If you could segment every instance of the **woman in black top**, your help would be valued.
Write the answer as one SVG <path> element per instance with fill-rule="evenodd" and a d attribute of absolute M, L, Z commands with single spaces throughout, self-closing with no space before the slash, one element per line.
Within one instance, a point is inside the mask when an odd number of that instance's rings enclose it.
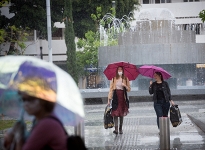
<path fill-rule="evenodd" d="M 157 117 L 157 124 L 159 129 L 159 117 L 167 117 L 168 115 L 169 108 L 170 106 L 170 102 L 173 106 L 174 104 L 174 103 L 171 97 L 171 94 L 169 86 L 167 82 L 163 80 L 163 76 L 162 76 L 161 72 L 155 72 L 154 77 L 156 81 L 154 82 L 150 81 L 149 93 L 152 94 L 153 94 L 154 107 Z"/>

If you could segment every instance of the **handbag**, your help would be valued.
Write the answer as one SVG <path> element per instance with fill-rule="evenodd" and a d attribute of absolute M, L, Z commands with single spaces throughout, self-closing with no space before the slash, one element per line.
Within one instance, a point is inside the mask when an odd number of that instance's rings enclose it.
<path fill-rule="evenodd" d="M 114 123 L 113 118 L 111 115 L 111 110 L 112 110 L 108 104 L 105 108 L 104 117 L 104 128 L 106 129 L 114 127 Z"/>
<path fill-rule="evenodd" d="M 172 105 L 170 108 L 170 120 L 172 124 L 173 127 L 177 127 L 178 126 L 182 123 L 182 119 L 180 111 L 178 105 Z"/>

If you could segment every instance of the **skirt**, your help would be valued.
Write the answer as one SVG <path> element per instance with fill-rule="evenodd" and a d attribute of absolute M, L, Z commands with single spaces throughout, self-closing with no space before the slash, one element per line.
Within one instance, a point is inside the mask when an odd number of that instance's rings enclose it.
<path fill-rule="evenodd" d="M 124 91 L 122 90 L 116 90 L 118 100 L 118 104 L 117 109 L 112 111 L 111 114 L 111 116 L 120 117 L 126 116 L 129 112 L 128 109 L 125 99 L 124 95 Z"/>

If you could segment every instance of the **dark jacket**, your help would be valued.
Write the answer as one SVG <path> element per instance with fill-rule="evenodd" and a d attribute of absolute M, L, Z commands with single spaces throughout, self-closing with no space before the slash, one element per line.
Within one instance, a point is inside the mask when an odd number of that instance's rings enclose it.
<path fill-rule="evenodd" d="M 171 100 L 172 100 L 171 95 L 171 93 L 168 83 L 165 81 L 162 82 L 162 87 L 164 95 L 166 102 L 167 102 Z M 156 96 L 157 89 L 157 85 L 156 87 L 157 82 L 156 81 L 151 84 L 153 85 L 150 85 L 149 90 L 150 95 L 154 94 L 153 95 L 153 101 L 156 102 L 157 100 L 157 94 Z"/>
<path fill-rule="evenodd" d="M 118 106 L 118 99 L 117 94 L 115 89 L 113 92 L 112 106 L 112 110 L 116 110 Z M 129 101 L 126 88 L 124 86 L 123 90 L 124 88 L 124 92 L 126 104 L 129 109 Z"/>

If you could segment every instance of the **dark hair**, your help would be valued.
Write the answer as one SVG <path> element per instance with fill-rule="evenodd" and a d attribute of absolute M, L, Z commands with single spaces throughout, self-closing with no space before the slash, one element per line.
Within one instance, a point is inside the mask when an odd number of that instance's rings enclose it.
<path fill-rule="evenodd" d="M 164 81 L 163 76 L 161 72 L 155 72 L 156 74 L 160 76 L 161 80 Z"/>
<path fill-rule="evenodd" d="M 120 77 L 118 73 L 118 68 L 120 68 L 121 67 L 123 71 L 122 78 L 123 79 L 125 79 L 124 70 L 125 69 L 121 66 L 118 66 L 116 70 L 116 79 L 118 79 Z"/>
<path fill-rule="evenodd" d="M 38 99 L 40 100 L 40 104 L 42 105 L 46 112 L 51 113 L 53 110 L 55 106 L 55 104 L 56 103 L 45 100 L 37 98 Z"/>

